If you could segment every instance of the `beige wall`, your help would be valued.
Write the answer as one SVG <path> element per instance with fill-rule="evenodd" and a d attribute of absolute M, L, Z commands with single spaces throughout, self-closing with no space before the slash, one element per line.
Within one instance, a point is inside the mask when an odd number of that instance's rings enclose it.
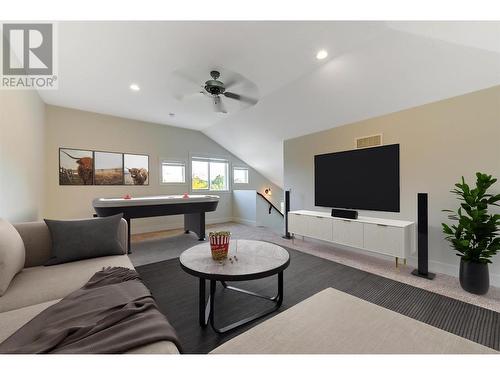
<path fill-rule="evenodd" d="M 284 180 L 286 189 L 291 189 L 291 209 L 300 209 L 305 208 L 323 210 L 314 206 L 313 157 L 318 154 L 353 149 L 355 137 L 383 133 L 383 144 L 400 143 L 401 197 L 401 210 L 400 214 L 360 211 L 361 215 L 416 220 L 416 193 L 421 192 L 429 192 L 429 242 L 430 270 L 456 275 L 458 269 L 459 259 L 443 239 L 440 222 L 447 221 L 446 215 L 440 210 L 449 208 L 453 209 L 457 207 L 457 201 L 449 191 L 462 175 L 470 182 L 473 182 L 475 172 L 480 171 L 488 173 L 500 178 L 500 85 L 492 88 L 379 117 L 339 127 L 286 141 L 284 147 Z M 500 285 L 500 254 L 493 259 L 494 264 L 490 266 L 491 280 L 493 284 Z M 496 193 L 500 193 L 500 182 L 493 188 Z"/>
<path fill-rule="evenodd" d="M 73 218 L 88 217 L 93 214 L 91 202 L 96 197 L 122 196 L 128 193 L 134 196 L 141 196 L 163 194 L 181 194 L 189 190 L 189 184 L 181 185 L 159 185 L 159 158 L 169 158 L 188 161 L 191 153 L 196 152 L 202 155 L 222 156 L 228 159 L 232 165 L 245 166 L 245 164 L 199 131 L 143 122 L 60 107 L 47 106 L 46 122 L 47 126 L 46 157 L 47 172 L 46 185 L 47 191 L 45 216 L 52 218 Z M 150 155 L 150 186 L 58 186 L 58 147 L 63 147 L 146 154 Z M 172 217 L 137 219 L 132 225 L 133 232 L 151 231 L 182 226 L 183 220 L 182 216 L 170 216 Z M 219 192 L 221 198 L 217 211 L 207 215 L 207 223 L 230 221 L 233 216 L 231 192 Z M 250 168 L 249 175 L 250 183 L 246 185 L 238 185 L 237 189 L 251 189 L 262 191 L 271 184 L 254 170 Z M 281 195 L 278 187 L 271 185 L 276 190 L 278 199 Z"/>
<path fill-rule="evenodd" d="M 28 90 L 0 90 L 0 216 L 14 222 L 36 220 L 41 216 L 44 189 L 45 167 L 45 154 L 44 150 L 45 144 L 44 134 L 45 106 L 36 91 Z"/>

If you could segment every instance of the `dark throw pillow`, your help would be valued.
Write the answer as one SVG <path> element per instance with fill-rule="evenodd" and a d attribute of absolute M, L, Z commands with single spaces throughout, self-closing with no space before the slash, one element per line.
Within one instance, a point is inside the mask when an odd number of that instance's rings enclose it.
<path fill-rule="evenodd" d="M 49 229 L 52 240 L 52 245 L 51 258 L 43 265 L 48 266 L 97 257 L 116 255 L 123 255 L 125 252 L 118 239 L 118 228 L 123 215 L 119 214 L 113 216 L 84 220 L 64 221 L 44 219 Z"/>

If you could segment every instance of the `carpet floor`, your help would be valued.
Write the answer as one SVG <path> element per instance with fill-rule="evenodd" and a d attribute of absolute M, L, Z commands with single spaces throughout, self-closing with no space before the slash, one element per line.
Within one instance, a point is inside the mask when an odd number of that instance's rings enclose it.
<path fill-rule="evenodd" d="M 284 301 L 280 310 L 262 319 L 225 334 L 217 334 L 209 327 L 201 328 L 198 323 L 198 279 L 181 270 L 178 258 L 135 267 L 143 280 L 152 292 L 160 308 L 177 331 L 184 353 L 207 353 L 216 347 L 255 325 L 292 306 L 328 287 L 332 287 L 365 300 L 494 349 L 500 351 L 500 313 L 460 301 L 390 279 L 294 250 L 288 248 L 291 258 L 290 266 L 284 271 Z M 219 283 L 216 296 L 216 325 L 222 326 L 241 319 L 270 306 L 271 302 L 232 291 L 222 289 Z M 263 294 L 274 295 L 277 287 L 277 277 L 237 283 L 237 286 Z"/>

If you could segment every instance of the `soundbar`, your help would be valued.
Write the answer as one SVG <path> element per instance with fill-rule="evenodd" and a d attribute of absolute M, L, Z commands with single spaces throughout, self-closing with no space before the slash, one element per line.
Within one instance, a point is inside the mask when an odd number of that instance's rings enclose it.
<path fill-rule="evenodd" d="M 332 217 L 337 217 L 349 219 L 357 219 L 358 217 L 358 212 L 354 210 L 338 209 L 332 209 L 331 214 Z"/>

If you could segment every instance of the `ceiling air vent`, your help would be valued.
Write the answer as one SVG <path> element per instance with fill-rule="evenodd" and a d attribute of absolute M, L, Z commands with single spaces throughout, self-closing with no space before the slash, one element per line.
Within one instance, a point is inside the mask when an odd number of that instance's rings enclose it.
<path fill-rule="evenodd" d="M 364 148 L 378 146 L 382 145 L 382 134 L 376 134 L 378 135 L 374 135 L 357 138 L 355 140 L 355 144 L 356 148 Z"/>

